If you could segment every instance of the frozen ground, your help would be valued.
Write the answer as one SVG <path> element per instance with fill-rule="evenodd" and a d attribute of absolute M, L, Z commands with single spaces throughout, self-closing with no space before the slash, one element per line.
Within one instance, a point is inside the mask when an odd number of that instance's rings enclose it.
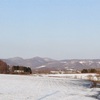
<path fill-rule="evenodd" d="M 82 80 L 66 78 L 50 77 L 44 75 L 42 76 L 31 76 L 9 75 L 4 75 L 0 74 L 0 100 L 100 100 L 100 88 L 89 88 L 89 86 L 90 82 Z"/>

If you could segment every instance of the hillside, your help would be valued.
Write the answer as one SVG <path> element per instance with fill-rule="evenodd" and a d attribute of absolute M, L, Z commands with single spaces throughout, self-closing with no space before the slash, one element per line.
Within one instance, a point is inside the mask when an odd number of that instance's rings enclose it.
<path fill-rule="evenodd" d="M 27 66 L 32 68 L 33 69 L 40 70 L 45 69 L 60 70 L 75 69 L 82 70 L 80 69 L 88 68 L 86 69 L 93 68 L 100 68 L 100 59 L 78 59 L 64 60 L 55 60 L 48 58 L 34 57 L 35 58 L 25 59 L 18 57 L 13 57 L 15 58 L 2 59 L 3 61 L 7 63 L 7 64 L 11 66 L 16 65 Z"/>

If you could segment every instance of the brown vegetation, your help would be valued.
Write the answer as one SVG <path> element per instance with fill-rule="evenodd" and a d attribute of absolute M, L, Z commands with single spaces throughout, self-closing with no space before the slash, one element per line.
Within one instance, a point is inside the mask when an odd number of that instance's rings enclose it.
<path fill-rule="evenodd" d="M 9 73 L 9 67 L 6 63 L 1 60 L 0 61 L 0 73 L 3 74 Z"/>

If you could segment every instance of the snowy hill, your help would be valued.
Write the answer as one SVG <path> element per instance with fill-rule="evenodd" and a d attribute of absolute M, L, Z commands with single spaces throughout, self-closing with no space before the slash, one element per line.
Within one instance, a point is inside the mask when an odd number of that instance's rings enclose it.
<path fill-rule="evenodd" d="M 14 57 L 16 58 L 3 59 L 1 59 L 7 63 L 7 64 L 11 66 L 15 65 L 28 66 L 32 68 L 33 69 L 38 69 L 36 68 L 42 69 L 46 68 L 50 69 L 63 70 L 68 69 L 66 68 L 71 69 L 77 69 L 92 68 L 100 68 L 100 59 L 78 59 L 64 60 L 55 60 L 48 58 L 34 57 L 35 58 L 25 59 L 18 57 Z M 44 66 L 46 67 L 43 67 Z"/>

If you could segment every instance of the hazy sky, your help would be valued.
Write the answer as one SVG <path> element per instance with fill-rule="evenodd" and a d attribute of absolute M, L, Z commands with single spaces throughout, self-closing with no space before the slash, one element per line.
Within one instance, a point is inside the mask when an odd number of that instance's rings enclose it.
<path fill-rule="evenodd" d="M 25 58 L 31 58 L 37 56 L 44 57 L 48 57 L 56 59 L 81 59 L 79 58 L 86 59 L 93 59 L 100 58 L 100 0 L 0 0 L 0 58 L 6 58 L 19 56 Z"/>

